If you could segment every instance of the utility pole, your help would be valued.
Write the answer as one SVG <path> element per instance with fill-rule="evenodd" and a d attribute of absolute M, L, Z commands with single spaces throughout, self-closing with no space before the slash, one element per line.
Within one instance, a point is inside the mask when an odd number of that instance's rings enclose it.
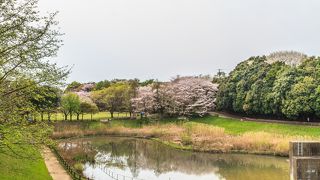
<path fill-rule="evenodd" d="M 224 69 L 218 69 L 218 73 L 217 74 L 219 78 L 222 76 L 223 71 L 222 70 Z"/>

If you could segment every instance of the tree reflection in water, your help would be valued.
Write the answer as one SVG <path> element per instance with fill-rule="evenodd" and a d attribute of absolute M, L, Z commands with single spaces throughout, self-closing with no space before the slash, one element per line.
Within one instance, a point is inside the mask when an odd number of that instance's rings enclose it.
<path fill-rule="evenodd" d="M 60 142 L 59 147 L 62 155 L 69 163 L 74 164 L 79 162 L 85 165 L 84 174 L 90 174 L 98 179 L 103 175 L 94 173 L 102 173 L 97 169 L 102 165 L 120 174 L 143 179 L 170 179 L 191 179 L 235 179 L 239 180 L 262 179 L 270 180 L 277 179 L 289 179 L 289 165 L 286 159 L 274 157 L 236 154 L 218 154 L 198 153 L 187 151 L 183 151 L 172 148 L 157 142 L 143 139 L 125 138 L 105 137 L 88 138 L 65 140 Z"/>

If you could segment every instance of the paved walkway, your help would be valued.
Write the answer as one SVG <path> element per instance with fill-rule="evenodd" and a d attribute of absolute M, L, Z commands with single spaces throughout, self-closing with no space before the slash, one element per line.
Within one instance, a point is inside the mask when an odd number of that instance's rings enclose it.
<path fill-rule="evenodd" d="M 43 158 L 44 156 L 45 163 L 50 174 L 53 179 L 54 180 L 72 180 L 72 179 L 69 175 L 61 165 L 54 154 L 51 151 L 48 147 L 45 147 L 42 153 Z"/>

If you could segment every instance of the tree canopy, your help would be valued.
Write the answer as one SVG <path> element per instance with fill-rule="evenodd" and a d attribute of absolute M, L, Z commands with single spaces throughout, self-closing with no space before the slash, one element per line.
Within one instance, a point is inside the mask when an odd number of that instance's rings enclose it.
<path fill-rule="evenodd" d="M 230 74 L 225 81 L 221 83 L 218 95 L 218 108 L 221 110 L 247 114 L 281 118 L 298 119 L 310 120 L 319 118 L 320 112 L 319 106 L 320 72 L 320 57 L 307 57 L 299 53 L 290 53 L 286 55 L 280 52 L 280 55 L 272 54 L 272 59 L 278 58 L 278 60 L 270 62 L 267 56 L 256 57 L 252 57 L 245 61 L 240 63 Z M 294 59 L 299 60 L 299 63 L 292 60 Z M 290 58 L 290 54 L 294 56 Z M 289 63 L 286 62 L 289 58 Z"/>
<path fill-rule="evenodd" d="M 95 91 L 92 93 L 92 97 L 95 103 L 96 103 L 100 110 L 105 110 L 110 112 L 113 119 L 113 117 L 114 112 L 116 112 L 125 111 L 127 107 L 125 106 L 129 103 L 128 102 L 130 99 L 129 95 L 131 88 L 130 84 L 126 82 L 116 82 L 118 83 L 114 83 L 108 87 L 101 90 Z"/>
<path fill-rule="evenodd" d="M 65 120 L 67 119 L 67 115 L 71 116 L 70 117 L 70 120 L 72 120 L 72 115 L 77 112 L 80 111 L 80 106 L 81 102 L 79 96 L 77 94 L 70 92 L 68 93 L 63 95 L 61 99 L 61 107 L 63 112 L 65 116 Z"/>
<path fill-rule="evenodd" d="M 61 38 L 61 33 L 56 29 L 58 22 L 55 20 L 56 12 L 49 14 L 46 16 L 41 16 L 37 8 L 38 0 L 4 0 L 0 2 L 0 152 L 2 147 L 11 148 L 15 145 L 28 144 L 38 145 L 47 142 L 50 133 L 50 129 L 47 125 L 38 123 L 30 124 L 26 119 L 26 113 L 32 104 L 30 96 L 38 86 L 58 86 L 62 84 L 70 71 L 65 67 L 60 67 L 48 60 L 49 57 L 55 56 L 62 43 Z"/>
<path fill-rule="evenodd" d="M 218 86 L 209 81 L 207 78 L 201 77 L 177 77 L 177 78 L 167 83 L 162 83 L 156 82 L 151 86 L 143 86 L 138 89 L 138 92 L 136 97 L 132 99 L 134 109 L 139 112 L 158 113 L 161 115 L 176 116 L 202 116 L 206 114 L 210 111 L 213 111 L 215 107 L 216 94 L 218 90 Z"/>

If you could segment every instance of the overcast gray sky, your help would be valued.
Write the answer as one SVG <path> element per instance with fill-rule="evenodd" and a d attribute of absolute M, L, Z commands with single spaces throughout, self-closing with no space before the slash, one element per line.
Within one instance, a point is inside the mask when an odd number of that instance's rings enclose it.
<path fill-rule="evenodd" d="M 315 0 L 40 0 L 40 10 L 44 12 L 56 10 L 60 12 L 57 18 L 60 22 L 61 31 L 65 33 L 64 44 L 55 60 L 61 65 L 75 65 L 68 81 L 76 80 L 83 82 L 117 78 L 137 78 L 142 79 L 157 78 L 161 80 L 167 80 L 176 75 L 216 74 L 218 68 L 230 71 L 241 61 L 253 55 L 261 55 L 280 50 L 295 50 L 311 55 L 319 55 L 320 45 L 320 0 Z"/>

